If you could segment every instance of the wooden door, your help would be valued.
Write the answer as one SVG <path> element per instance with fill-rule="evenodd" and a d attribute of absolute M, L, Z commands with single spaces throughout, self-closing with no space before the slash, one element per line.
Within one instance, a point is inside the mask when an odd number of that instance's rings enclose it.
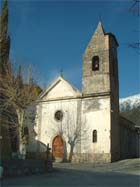
<path fill-rule="evenodd" d="M 56 136 L 53 141 L 52 147 L 53 157 L 55 160 L 62 161 L 63 160 L 64 152 L 63 140 L 62 140 L 61 136 Z"/>

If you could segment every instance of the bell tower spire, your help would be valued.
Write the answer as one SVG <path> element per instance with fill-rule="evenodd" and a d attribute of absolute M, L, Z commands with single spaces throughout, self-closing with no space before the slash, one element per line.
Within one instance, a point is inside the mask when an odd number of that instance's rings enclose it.
<path fill-rule="evenodd" d="M 104 35 L 104 32 L 105 34 L 104 29 L 102 25 L 101 21 L 99 21 L 96 29 L 94 35 L 97 33 L 98 35 L 99 33 L 102 34 L 103 33 Z"/>
<path fill-rule="evenodd" d="M 102 25 L 101 21 L 99 21 L 98 25 L 86 49 L 83 58 L 83 72 L 82 87 L 82 91 L 83 95 L 94 95 L 94 94 L 98 95 L 106 94 L 110 94 L 110 92 L 113 92 L 112 87 L 114 84 L 117 89 L 118 87 L 118 75 L 117 68 L 118 70 L 117 61 L 117 48 L 118 44 L 116 39 L 114 35 L 110 33 L 105 33 L 104 29 Z"/>

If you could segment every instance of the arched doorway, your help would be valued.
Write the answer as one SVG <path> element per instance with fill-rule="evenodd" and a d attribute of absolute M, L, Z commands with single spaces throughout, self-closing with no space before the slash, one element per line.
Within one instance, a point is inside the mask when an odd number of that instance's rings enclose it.
<path fill-rule="evenodd" d="M 60 161 L 61 162 L 63 160 L 64 156 L 64 145 L 62 137 L 58 135 L 59 136 L 57 136 L 53 139 L 52 148 L 52 152 L 54 160 L 59 162 Z"/>

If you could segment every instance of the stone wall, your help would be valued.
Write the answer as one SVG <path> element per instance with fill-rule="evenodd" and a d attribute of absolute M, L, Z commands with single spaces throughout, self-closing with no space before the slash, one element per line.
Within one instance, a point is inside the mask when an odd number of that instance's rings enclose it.
<path fill-rule="evenodd" d="M 106 163 L 111 162 L 111 154 L 109 153 L 80 153 L 82 154 L 78 153 L 80 154 L 74 154 L 73 156 L 72 163 Z"/>
<path fill-rule="evenodd" d="M 87 47 L 84 54 L 83 59 L 83 74 L 82 87 L 82 91 L 83 95 L 99 93 L 105 93 L 110 92 L 110 76 L 109 57 L 109 42 L 108 35 L 105 35 L 104 31 L 100 22 L 99 22 L 98 26 Z M 99 71 L 92 71 L 92 60 L 93 56 L 98 56 L 99 58 Z"/>
<path fill-rule="evenodd" d="M 118 73 L 117 50 L 118 44 L 116 39 L 114 35 L 110 33 L 105 33 L 101 23 L 99 21 L 99 23 L 96 30 L 91 39 L 85 51 L 83 58 L 83 73 L 82 88 L 82 92 L 83 96 L 99 96 L 104 95 L 104 99 L 107 94 L 110 100 L 110 104 L 111 105 L 106 108 L 106 113 L 99 107 L 91 107 L 92 109 L 97 111 L 95 115 L 99 116 L 97 120 L 95 120 L 93 116 L 94 114 L 90 117 L 93 122 L 93 128 L 96 125 L 99 133 L 103 132 L 102 133 L 103 140 L 106 135 L 108 130 L 110 132 L 109 139 L 109 140 L 106 139 L 106 146 L 110 148 L 111 156 L 111 161 L 119 160 L 120 156 L 120 136 L 119 131 L 120 133 L 119 124 L 119 92 Z M 99 70 L 95 71 L 92 70 L 92 59 L 95 55 L 99 57 Z M 107 114 L 110 118 L 110 122 L 108 124 L 105 120 Z M 100 146 L 103 151 L 103 142 L 100 142 Z M 98 104 L 98 97 L 95 97 L 95 98 Z M 100 118 L 104 119 L 103 120 L 101 125 Z M 99 115 L 98 114 L 98 108 L 100 110 L 100 114 Z M 109 147 L 109 146 L 108 142 L 110 142 L 111 146 Z M 100 125 L 103 128 L 99 129 Z M 106 129 L 106 133 L 105 131 L 101 129 Z"/>
<path fill-rule="evenodd" d="M 14 159 L 12 160 L 6 160 L 2 161 L 2 166 L 4 169 L 4 171 L 3 176 L 5 177 L 9 177 L 29 175 L 44 173 L 45 173 L 51 170 L 52 168 L 52 166 L 49 162 L 49 166 L 44 160 L 26 160 Z"/>
<path fill-rule="evenodd" d="M 118 73 L 118 69 L 117 52 L 117 47 L 118 45 L 115 38 L 112 34 L 109 34 L 109 47 L 110 45 L 109 55 L 110 73 L 110 81 L 111 95 L 110 100 L 111 98 L 111 114 L 111 145 L 112 161 L 115 161 L 120 159 L 120 134 L 119 117 L 119 90 Z"/>

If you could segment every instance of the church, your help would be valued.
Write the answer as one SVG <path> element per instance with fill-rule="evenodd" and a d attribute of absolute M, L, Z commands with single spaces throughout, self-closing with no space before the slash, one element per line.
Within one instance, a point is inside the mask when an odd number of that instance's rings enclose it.
<path fill-rule="evenodd" d="M 131 125 L 128 125 L 128 120 L 121 118 L 119 112 L 119 93 L 118 70 L 117 48 L 119 45 L 115 36 L 111 33 L 107 33 L 106 34 L 100 21 L 97 27 L 87 46 L 83 55 L 82 71 L 82 92 L 81 92 L 64 79 L 63 76 L 58 76 L 56 80 L 43 91 L 36 102 L 34 130 L 36 135 L 34 140 L 30 137 L 28 148 L 28 152 L 37 153 L 43 153 L 48 145 L 51 149 L 53 159 L 57 162 L 67 161 L 74 162 L 92 162 L 96 163 L 103 162 L 112 162 L 126 157 L 135 156 L 137 151 L 136 141 L 133 137 L 131 142 L 128 136 L 135 137 L 139 136 L 135 129 L 131 128 Z"/>

